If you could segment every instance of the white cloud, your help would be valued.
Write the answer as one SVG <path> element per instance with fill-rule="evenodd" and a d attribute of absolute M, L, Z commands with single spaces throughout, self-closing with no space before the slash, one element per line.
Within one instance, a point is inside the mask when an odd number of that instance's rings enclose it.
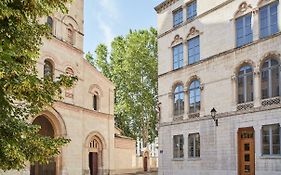
<path fill-rule="evenodd" d="M 114 0 L 98 0 L 98 1 L 100 5 L 103 9 L 105 11 L 106 15 L 110 16 L 113 19 L 117 19 L 119 15 L 119 13 L 117 8 L 116 1 Z"/>
<path fill-rule="evenodd" d="M 110 24 L 105 21 L 99 16 L 98 18 L 98 22 L 100 30 L 103 32 L 104 37 L 104 41 L 106 45 L 110 48 L 112 40 L 114 39 L 114 31 L 113 33 L 112 28 Z"/>
<path fill-rule="evenodd" d="M 113 29 L 117 22 L 118 22 L 119 14 L 118 8 L 115 0 L 97 0 L 98 4 L 100 7 L 101 8 L 97 13 L 98 26 L 101 31 L 103 34 L 105 44 L 110 48 L 112 40 L 113 40 L 115 35 Z"/>

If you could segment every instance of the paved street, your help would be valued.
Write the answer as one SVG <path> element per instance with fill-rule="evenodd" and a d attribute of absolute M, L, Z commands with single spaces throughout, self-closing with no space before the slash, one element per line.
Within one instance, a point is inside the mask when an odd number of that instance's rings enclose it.
<path fill-rule="evenodd" d="M 135 175 L 157 175 L 157 172 L 153 172 L 151 173 L 147 173 L 139 174 L 139 173 Z"/>

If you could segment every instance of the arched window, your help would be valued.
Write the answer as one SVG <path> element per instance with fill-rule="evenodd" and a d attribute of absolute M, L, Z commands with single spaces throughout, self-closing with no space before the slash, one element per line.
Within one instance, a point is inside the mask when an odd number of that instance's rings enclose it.
<path fill-rule="evenodd" d="M 50 28 L 51 29 L 51 33 L 53 33 L 53 21 L 52 17 L 48 16 L 47 19 L 47 24 Z"/>
<path fill-rule="evenodd" d="M 93 109 L 97 111 L 98 109 L 98 96 L 96 93 L 93 97 Z"/>
<path fill-rule="evenodd" d="M 238 78 L 238 103 L 244 103 L 248 102 L 253 101 L 253 70 L 251 66 L 247 65 L 245 66 L 244 66 L 239 69 Z"/>
<path fill-rule="evenodd" d="M 200 109 L 200 99 L 201 101 L 200 92 L 200 82 L 199 80 L 195 80 L 190 84 L 189 91 L 189 113 L 194 113 L 199 111 Z"/>
<path fill-rule="evenodd" d="M 174 92 L 174 115 L 180 115 L 184 113 L 184 87 L 181 85 L 177 85 Z"/>
<path fill-rule="evenodd" d="M 72 25 L 70 24 L 69 23 L 67 30 L 67 42 L 73 45 L 74 43 L 74 29 Z"/>
<path fill-rule="evenodd" d="M 74 76 L 74 71 L 69 67 L 67 67 L 65 72 L 66 72 L 67 75 Z"/>
<path fill-rule="evenodd" d="M 50 77 L 52 80 L 53 78 L 54 71 L 53 66 L 51 62 L 47 60 L 45 60 L 44 63 L 44 77 Z"/>
<path fill-rule="evenodd" d="M 277 60 L 270 58 L 263 63 L 261 73 L 261 81 L 262 99 L 270 98 L 275 97 L 280 95 L 279 90 L 279 86 L 280 82 L 279 77 L 280 76 L 279 63 Z"/>

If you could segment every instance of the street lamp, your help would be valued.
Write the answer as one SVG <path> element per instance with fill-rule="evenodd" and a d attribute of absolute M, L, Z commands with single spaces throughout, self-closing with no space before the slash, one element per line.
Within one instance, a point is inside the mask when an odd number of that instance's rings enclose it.
<path fill-rule="evenodd" d="M 211 111 L 211 115 L 216 124 L 217 127 L 218 125 L 218 119 L 216 117 L 216 112 L 217 112 L 214 107 Z"/>

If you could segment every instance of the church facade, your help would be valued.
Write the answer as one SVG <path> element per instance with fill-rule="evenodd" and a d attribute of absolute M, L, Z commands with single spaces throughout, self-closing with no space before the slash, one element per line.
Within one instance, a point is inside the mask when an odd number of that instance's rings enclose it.
<path fill-rule="evenodd" d="M 135 151 L 136 147 L 136 141 L 130 138 L 120 136 L 114 126 L 114 85 L 105 77 L 83 58 L 84 54 L 83 50 L 84 30 L 84 4 L 83 0 L 77 0 L 70 4 L 66 4 L 69 9 L 69 14 L 55 13 L 51 16 L 41 19 L 42 23 L 46 23 L 52 28 L 52 39 L 49 40 L 45 39 L 41 50 L 41 54 L 37 66 L 40 78 L 49 74 L 54 80 L 61 74 L 77 75 L 78 80 L 72 89 L 63 89 L 63 100 L 56 102 L 52 107 L 45 110 L 38 116 L 32 119 L 32 123 L 41 126 L 40 134 L 52 137 L 64 137 L 72 140 L 70 143 L 63 147 L 59 156 L 51 160 L 48 165 L 42 165 L 38 164 L 32 165 L 28 165 L 25 170 L 19 171 L 4 172 L 0 173 L 6 175 L 98 175 L 121 174 L 129 172 L 134 172 L 136 168 L 135 161 L 136 155 Z"/>

